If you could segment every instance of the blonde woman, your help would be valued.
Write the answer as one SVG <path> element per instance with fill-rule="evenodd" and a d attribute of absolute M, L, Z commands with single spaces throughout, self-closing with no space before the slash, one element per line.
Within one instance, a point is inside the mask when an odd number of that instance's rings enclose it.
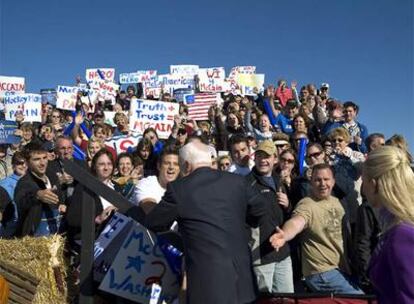
<path fill-rule="evenodd" d="M 91 162 L 96 153 L 103 148 L 105 148 L 105 144 L 104 143 L 101 139 L 95 137 L 91 137 L 93 138 L 89 139 L 87 147 L 87 160 L 89 168 L 91 166 Z"/>
<path fill-rule="evenodd" d="M 371 281 L 378 295 L 379 303 L 414 303 L 414 181 L 414 174 L 411 168 L 406 152 L 396 147 L 384 146 L 370 152 L 363 168 L 363 189 L 368 201 L 376 207 L 381 208 L 380 214 L 383 221 L 384 230 L 380 237 L 378 244 L 371 258 L 369 272 Z"/>

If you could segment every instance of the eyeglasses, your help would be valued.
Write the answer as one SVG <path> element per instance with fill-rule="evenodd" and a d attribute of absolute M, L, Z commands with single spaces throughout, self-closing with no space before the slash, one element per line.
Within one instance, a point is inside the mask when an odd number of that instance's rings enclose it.
<path fill-rule="evenodd" d="M 308 158 L 318 158 L 322 153 L 322 151 L 318 151 L 320 152 L 316 152 L 308 155 Z"/>
<path fill-rule="evenodd" d="M 344 141 L 344 139 L 340 138 L 336 138 L 331 141 L 333 142 L 339 142 L 340 143 Z"/>
<path fill-rule="evenodd" d="M 230 166 L 230 163 L 226 163 L 228 162 L 224 163 L 220 163 L 220 166 Z"/>
<path fill-rule="evenodd" d="M 60 116 L 58 115 L 52 115 L 52 118 L 60 118 Z"/>
<path fill-rule="evenodd" d="M 281 158 L 281 161 L 284 162 L 291 164 L 292 164 L 296 161 L 293 159 Z"/>

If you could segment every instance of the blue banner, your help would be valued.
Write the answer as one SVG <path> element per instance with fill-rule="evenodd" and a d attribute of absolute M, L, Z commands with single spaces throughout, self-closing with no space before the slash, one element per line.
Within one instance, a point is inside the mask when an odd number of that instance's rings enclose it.
<path fill-rule="evenodd" d="M 14 133 L 17 128 L 17 126 L 16 122 L 12 121 L 0 120 L 0 144 L 8 144 L 19 143 L 20 141 L 20 137 L 14 135 Z"/>

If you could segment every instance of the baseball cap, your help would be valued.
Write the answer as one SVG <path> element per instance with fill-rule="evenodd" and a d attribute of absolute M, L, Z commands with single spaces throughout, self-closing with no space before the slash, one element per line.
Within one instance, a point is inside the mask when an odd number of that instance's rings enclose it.
<path fill-rule="evenodd" d="M 276 148 L 273 142 L 269 140 L 265 140 L 261 142 L 260 142 L 255 152 L 262 151 L 269 155 L 272 155 L 276 153 Z"/>
<path fill-rule="evenodd" d="M 321 88 L 325 88 L 329 89 L 330 86 L 329 83 L 322 83 L 321 86 Z"/>

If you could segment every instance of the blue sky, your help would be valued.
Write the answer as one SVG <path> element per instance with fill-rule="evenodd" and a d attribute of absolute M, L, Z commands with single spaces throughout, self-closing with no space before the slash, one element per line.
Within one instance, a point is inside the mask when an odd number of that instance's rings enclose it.
<path fill-rule="evenodd" d="M 156 69 L 162 73 L 168 72 L 170 64 L 197 64 L 203 67 L 224 66 L 227 73 L 233 65 L 257 65 L 257 71 L 266 74 L 266 83 L 274 83 L 281 77 L 291 80 L 297 80 L 299 84 L 329 82 L 331 86 L 331 95 L 343 101 L 352 100 L 361 106 L 359 120 L 367 125 L 370 132 L 382 132 L 388 137 L 395 133 L 403 134 L 410 142 L 411 150 L 414 151 L 413 43 L 413 0 L 302 0 L 280 1 L 263 0 L 199 1 L 76 0 L 68 1 L 44 0 L 40 1 L 20 0 L 0 0 L 0 75 L 26 77 L 27 92 L 37 92 L 42 88 L 73 84 L 76 74 L 84 77 L 85 69 L 93 67 L 114 67 L 117 72 L 130 72 L 140 69 Z"/>

